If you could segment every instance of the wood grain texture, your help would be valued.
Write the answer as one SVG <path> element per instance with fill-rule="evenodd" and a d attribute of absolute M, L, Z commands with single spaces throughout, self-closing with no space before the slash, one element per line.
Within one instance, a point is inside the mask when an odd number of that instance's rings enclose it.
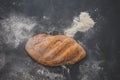
<path fill-rule="evenodd" d="M 56 66 L 68 64 L 73 64 L 79 61 L 85 57 L 86 56 L 86 52 L 85 51 L 81 46 L 80 44 L 79 44 L 73 39 L 67 36 L 63 35 L 56 35 L 54 36 L 46 34 L 39 34 L 34 36 L 28 40 L 25 46 L 25 49 L 28 55 L 34 59 L 34 60 L 43 65 L 50 66 Z"/>

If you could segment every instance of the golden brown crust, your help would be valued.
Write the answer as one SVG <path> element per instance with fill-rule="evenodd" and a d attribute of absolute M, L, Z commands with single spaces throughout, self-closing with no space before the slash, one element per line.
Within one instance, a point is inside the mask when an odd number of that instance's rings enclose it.
<path fill-rule="evenodd" d="M 25 46 L 25 50 L 26 50 L 28 55 L 34 59 L 36 61 L 41 64 L 48 66 L 58 66 L 64 64 L 73 64 L 79 61 L 85 57 L 86 53 L 84 49 L 73 39 L 67 36 L 63 35 L 58 35 L 54 36 L 46 34 L 39 34 L 35 36 L 34 36 L 28 40 L 28 41 Z"/>

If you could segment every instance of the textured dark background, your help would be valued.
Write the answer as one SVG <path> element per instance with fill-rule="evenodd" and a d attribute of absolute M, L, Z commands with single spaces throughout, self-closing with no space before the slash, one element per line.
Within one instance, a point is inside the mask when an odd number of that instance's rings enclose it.
<path fill-rule="evenodd" d="M 5 44 L 3 38 L 6 35 L 0 35 L 0 80 L 120 80 L 120 4 L 119 0 L 67 0 L 0 0 L 0 21 L 1 21 L 9 17 L 9 14 L 25 15 L 28 17 L 36 17 L 39 22 L 43 27 L 44 25 L 44 31 L 39 32 L 36 27 L 35 32 L 37 33 L 47 33 L 47 28 L 49 29 L 53 27 L 55 27 L 55 31 L 52 32 L 52 34 L 63 33 L 64 28 L 70 26 L 72 22 L 74 16 L 79 16 L 80 12 L 85 11 L 89 12 L 91 16 L 96 23 L 93 29 L 85 33 L 78 32 L 74 37 L 76 40 L 80 40 L 85 46 L 88 55 L 87 56 L 83 61 L 79 62 L 75 65 L 67 66 L 70 70 L 68 73 L 66 69 L 60 67 L 56 67 L 52 68 L 43 66 L 38 64 L 30 59 L 26 54 L 24 50 L 24 46 L 25 42 L 21 44 L 18 48 L 11 48 Z M 46 71 L 48 73 L 42 74 L 43 73 L 38 74 L 38 69 Z M 43 16 L 47 16 L 51 19 L 49 20 L 43 20 Z M 55 76 L 54 73 L 63 75 L 65 78 L 59 76 Z M 2 33 L 2 25 L 0 25 L 0 30 Z M 96 43 L 98 47 L 99 45 L 99 51 L 96 45 Z M 84 36 L 88 35 L 88 37 L 87 38 Z M 99 67 L 97 64 L 100 62 Z M 97 65 L 98 66 L 91 66 L 93 65 Z M 49 76 L 53 76 L 52 78 Z M 39 30 L 39 25 L 38 28 Z"/>

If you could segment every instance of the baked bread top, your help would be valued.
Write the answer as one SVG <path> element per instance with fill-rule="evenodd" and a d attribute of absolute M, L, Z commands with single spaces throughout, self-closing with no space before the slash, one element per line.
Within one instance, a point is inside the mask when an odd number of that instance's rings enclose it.
<path fill-rule="evenodd" d="M 39 34 L 37 35 L 36 35 L 30 38 L 27 42 L 25 46 L 25 49 L 28 55 L 34 59 L 34 60 L 43 65 L 50 66 L 56 66 L 69 64 L 73 64 L 79 61 L 85 57 L 86 53 L 85 51 L 80 44 L 77 43 L 73 38 L 63 35 L 57 35 L 53 36 L 48 34 Z"/>

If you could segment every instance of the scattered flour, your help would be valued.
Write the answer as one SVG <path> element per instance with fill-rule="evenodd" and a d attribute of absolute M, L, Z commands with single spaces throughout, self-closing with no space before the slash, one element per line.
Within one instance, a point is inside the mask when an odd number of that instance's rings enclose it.
<path fill-rule="evenodd" d="M 4 38 L 6 44 L 10 44 L 8 45 L 11 46 L 15 48 L 16 48 L 20 45 L 19 44 L 23 42 L 34 34 L 34 32 L 32 30 L 37 24 L 35 20 L 25 16 L 11 15 L 6 19 L 4 19 L 1 23 L 1 24 L 4 29 L 3 33 L 5 33 L 2 35 L 5 35 Z M 95 23 L 92 19 L 91 17 L 90 19 L 89 13 L 85 12 L 81 12 L 81 13 L 77 18 L 76 16 L 73 20 L 73 24 L 72 22 L 71 28 L 65 29 L 64 33 L 66 33 L 64 34 L 71 37 L 75 36 L 74 35 L 77 31 L 81 31 L 84 32 L 93 27 Z M 44 16 L 42 17 L 46 19 L 46 17 Z"/>
<path fill-rule="evenodd" d="M 61 74 L 53 73 L 48 71 L 47 69 L 43 70 L 39 69 L 38 71 L 37 69 L 37 72 L 39 75 L 47 77 L 51 80 L 57 80 L 55 79 L 60 80 L 64 80 L 66 78 Z"/>
<path fill-rule="evenodd" d="M 84 32 L 88 30 L 93 27 L 95 23 L 91 17 L 90 17 L 89 13 L 85 12 L 81 12 L 81 13 L 77 18 L 76 16 L 73 20 L 73 24 L 72 22 L 71 28 L 65 29 L 64 34 L 65 32 L 65 35 L 72 37 L 73 37 L 76 32 L 79 31 Z"/>
<path fill-rule="evenodd" d="M 3 20 L 2 23 L 1 22 L 3 29 L 4 27 L 4 33 L 3 31 L 4 35 L 4 39 L 6 43 L 7 44 L 8 44 L 13 47 L 16 48 L 20 45 L 19 44 L 23 42 L 34 34 L 34 32 L 32 32 L 32 30 L 36 25 L 36 24 L 35 20 L 32 19 L 24 16 L 20 16 L 16 15 L 18 16 L 14 15 L 10 15 L 9 18 Z"/>

